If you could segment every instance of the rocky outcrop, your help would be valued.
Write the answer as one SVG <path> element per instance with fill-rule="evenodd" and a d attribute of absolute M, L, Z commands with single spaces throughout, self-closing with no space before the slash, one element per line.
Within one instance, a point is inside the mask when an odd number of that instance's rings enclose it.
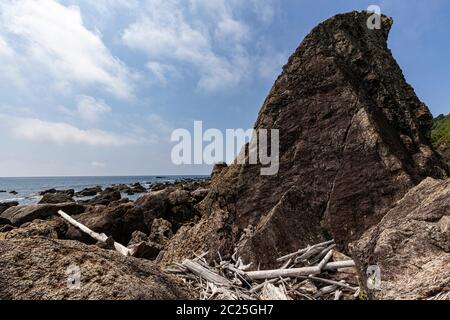
<path fill-rule="evenodd" d="M 12 207 L 3 212 L 0 216 L 7 219 L 15 226 L 19 226 L 25 223 L 30 222 L 36 219 L 45 219 L 50 217 L 56 215 L 59 210 L 64 210 L 67 214 L 74 215 L 79 214 L 84 212 L 85 207 L 79 204 L 75 203 L 63 203 L 61 204 L 47 204 L 25 205 L 18 206 Z"/>
<path fill-rule="evenodd" d="M 95 196 L 100 193 L 102 192 L 102 188 L 99 186 L 95 187 L 86 188 L 80 191 L 75 194 L 78 197 L 84 197 Z"/>
<path fill-rule="evenodd" d="M 83 203 L 90 205 L 108 205 L 112 202 L 117 201 L 121 199 L 121 193 L 118 191 L 111 188 L 107 188 L 98 195 L 93 198 L 89 200 L 84 201 Z"/>
<path fill-rule="evenodd" d="M 72 197 L 76 194 L 75 193 L 74 189 L 62 190 L 57 190 L 53 188 L 51 189 L 50 189 L 40 192 L 39 195 L 43 196 L 49 194 L 62 194 L 66 195 L 70 197 Z"/>
<path fill-rule="evenodd" d="M 4 230 L 0 234 L 0 240 L 13 239 L 25 239 L 38 236 L 47 238 L 52 239 L 64 239 L 68 228 L 68 225 L 61 219 L 55 217 L 48 220 L 43 220 L 37 219 L 31 222 L 26 223 L 19 228 L 12 228 Z"/>
<path fill-rule="evenodd" d="M 15 206 L 18 206 L 19 204 L 19 203 L 15 201 L 13 202 L 8 202 L 0 203 L 0 214 L 7 210 L 8 209 Z"/>
<path fill-rule="evenodd" d="M 42 198 L 39 202 L 39 204 L 57 204 L 61 203 L 74 202 L 74 201 L 71 196 L 65 193 L 45 193 Z"/>
<path fill-rule="evenodd" d="M 99 299 L 103 300 L 112 299 L 140 300 L 161 299 L 187 299 L 192 298 L 183 284 L 171 277 L 162 273 L 155 265 L 148 261 L 122 256 L 117 252 L 103 250 L 95 246 L 89 246 L 73 241 L 62 241 L 40 238 L 35 238 L 16 240 L 0 240 L 0 300 L 21 299 L 44 300 L 65 299 Z M 78 284 L 76 276 L 78 270 L 81 279 Z"/>
<path fill-rule="evenodd" d="M 412 87 L 407 84 L 401 70 L 387 46 L 388 34 L 392 25 L 392 19 L 382 16 L 382 29 L 368 30 L 367 25 L 368 13 L 351 12 L 333 17 L 317 26 L 305 39 L 289 60 L 264 103 L 255 125 L 256 129 L 278 129 L 280 136 L 280 165 L 278 175 L 260 176 L 260 165 L 233 165 L 214 174 L 210 192 L 199 206 L 203 216 L 201 221 L 193 227 L 184 227 L 169 243 L 164 263 L 176 261 L 202 250 L 211 252 L 211 257 L 218 251 L 226 256 L 232 254 L 237 244 L 242 258 L 262 267 L 272 266 L 274 258 L 323 239 L 335 238 L 341 249 L 347 251 L 349 243 L 359 238 L 365 231 L 379 222 L 394 203 L 403 197 L 406 192 L 428 176 L 438 178 L 447 176 L 448 168 L 433 150 L 430 140 L 433 117 L 426 106 L 417 98 Z"/>
<path fill-rule="evenodd" d="M 362 285 L 371 299 L 409 299 L 450 298 L 450 179 L 443 181 L 428 178 L 419 185 L 408 192 L 384 217 L 379 224 L 365 233 L 362 238 L 351 245 L 353 256 L 361 273 Z M 381 288 L 377 288 L 372 285 L 367 285 L 367 275 L 366 271 L 371 264 L 379 267 L 381 272 Z"/>
<path fill-rule="evenodd" d="M 134 231 L 140 231 L 149 234 L 149 229 L 145 222 L 143 212 L 135 207 L 134 203 L 126 200 L 111 203 L 109 206 L 99 206 L 89 207 L 84 214 L 74 217 L 80 222 L 96 232 L 105 234 L 112 237 L 116 241 L 120 243 L 125 244 L 129 242 Z M 96 242 L 91 238 L 74 227 L 70 226 L 64 238 L 80 241 L 91 245 Z"/>

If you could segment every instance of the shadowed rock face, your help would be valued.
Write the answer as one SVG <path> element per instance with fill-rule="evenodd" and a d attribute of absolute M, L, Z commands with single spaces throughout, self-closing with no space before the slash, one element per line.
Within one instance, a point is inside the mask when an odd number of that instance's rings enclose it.
<path fill-rule="evenodd" d="M 219 251 L 224 255 L 233 253 L 236 243 L 244 260 L 263 267 L 271 265 L 275 257 L 332 236 L 345 251 L 350 242 L 359 238 L 363 232 L 380 221 L 395 201 L 401 199 L 407 191 L 428 176 L 439 178 L 447 176 L 448 168 L 430 147 L 430 132 L 433 118 L 427 107 L 417 98 L 412 87 L 407 84 L 400 69 L 387 46 L 388 34 L 392 25 L 392 19 L 382 16 L 382 30 L 369 30 L 366 25 L 368 14 L 352 12 L 336 16 L 320 24 L 309 34 L 291 57 L 274 85 L 261 110 L 255 125 L 256 129 L 280 129 L 280 170 L 276 176 L 261 176 L 258 164 L 241 166 L 234 164 L 214 175 L 210 193 L 200 206 L 204 215 L 201 221 L 191 228 L 185 226 L 171 241 L 164 259 L 165 263 L 191 256 L 194 251 L 203 250 L 215 253 Z"/>
<path fill-rule="evenodd" d="M 368 231 L 357 241 L 351 244 L 351 250 L 361 274 L 363 288 L 373 299 L 425 299 L 434 297 L 444 299 L 443 294 L 447 294 L 446 299 L 450 299 L 450 179 L 443 181 L 428 178 L 419 185 L 408 192 L 385 216 L 379 224 Z M 379 265 L 381 273 L 381 290 L 367 287 L 367 275 L 365 271 L 371 265 Z"/>

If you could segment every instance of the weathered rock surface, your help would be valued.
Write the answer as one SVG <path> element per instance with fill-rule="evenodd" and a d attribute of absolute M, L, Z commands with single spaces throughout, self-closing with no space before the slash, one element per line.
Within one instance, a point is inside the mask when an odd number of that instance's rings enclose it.
<path fill-rule="evenodd" d="M 0 214 L 7 210 L 8 209 L 15 206 L 18 206 L 19 204 L 19 203 L 15 201 L 13 202 L 8 202 L 0 203 Z"/>
<path fill-rule="evenodd" d="M 450 298 L 450 179 L 444 181 L 428 178 L 419 185 L 408 192 L 384 217 L 379 224 L 365 233 L 362 238 L 351 245 L 352 254 L 361 273 L 362 284 L 369 296 L 374 299 L 424 299 L 436 297 Z M 381 272 L 381 291 L 367 288 L 367 277 L 365 271 L 371 265 L 379 265 Z"/>
<path fill-rule="evenodd" d="M 156 299 L 187 299 L 192 298 L 182 284 L 173 278 L 164 274 L 151 262 L 123 256 L 116 252 L 103 250 L 95 246 L 88 246 L 75 241 L 65 241 L 37 238 L 14 240 L 0 240 L 0 300 L 21 299 L 43 300 L 62 299 L 128 299 L 133 300 Z M 80 288 L 68 287 L 70 283 L 71 267 L 79 267 L 80 275 Z"/>
<path fill-rule="evenodd" d="M 64 194 L 70 196 L 68 197 L 72 197 L 76 194 L 75 193 L 74 189 L 62 190 L 57 190 L 53 188 L 51 189 L 50 189 L 40 192 L 39 195 L 43 196 L 47 194 Z"/>
<path fill-rule="evenodd" d="M 61 203 L 74 202 L 74 201 L 71 196 L 65 193 L 59 193 L 55 192 L 57 193 L 48 193 L 44 194 L 42 198 L 39 202 L 39 204 L 57 204 Z"/>
<path fill-rule="evenodd" d="M 80 191 L 75 194 L 78 197 L 83 197 L 94 196 L 102 192 L 102 188 L 99 186 L 96 187 L 86 188 Z"/>
<path fill-rule="evenodd" d="M 121 193 L 118 191 L 111 188 L 107 188 L 98 195 L 93 198 L 89 200 L 84 201 L 85 204 L 94 205 L 108 205 L 112 202 L 117 201 L 121 199 Z"/>
<path fill-rule="evenodd" d="M 118 201 L 112 203 L 108 206 L 99 206 L 89 207 L 85 213 L 75 217 L 77 221 L 85 225 L 94 231 L 99 233 L 103 233 L 114 238 L 114 240 L 122 244 L 126 244 L 130 241 L 132 233 L 135 231 L 141 231 L 145 233 L 149 233 L 149 229 L 145 223 L 143 212 L 137 208 L 135 206 L 133 202 Z M 96 242 L 91 238 L 74 227 L 70 226 L 64 238 L 85 242 L 83 243 L 91 244 Z"/>
<path fill-rule="evenodd" d="M 369 30 L 366 24 L 369 14 L 352 12 L 333 17 L 317 26 L 305 39 L 284 68 L 282 74 L 275 83 L 260 112 L 255 129 L 280 129 L 280 166 L 278 174 L 273 176 L 260 176 L 260 165 L 235 165 L 215 171 L 209 194 L 199 205 L 204 218 L 193 227 L 185 227 L 170 241 L 163 263 L 178 261 L 201 250 L 228 255 L 232 254 L 237 242 L 243 260 L 263 267 L 272 265 L 274 258 L 325 238 L 335 238 L 341 249 L 345 252 L 349 243 L 357 239 L 369 228 L 377 224 L 395 202 L 403 197 L 406 192 L 428 176 L 439 178 L 448 175 L 448 168 L 431 146 L 430 135 L 433 118 L 426 105 L 417 98 L 412 87 L 407 84 L 401 70 L 387 46 L 387 39 L 393 20 L 383 16 L 381 30 Z"/>
<path fill-rule="evenodd" d="M 68 226 L 62 219 L 55 217 L 48 220 L 41 220 L 37 219 L 31 222 L 27 223 L 23 225 L 19 228 L 14 228 L 10 230 L 3 230 L 0 234 L 0 240 L 13 239 L 24 239 L 38 236 L 47 238 L 52 239 L 64 239 Z"/>
<path fill-rule="evenodd" d="M 9 220 L 13 225 L 18 226 L 25 223 L 30 222 L 36 219 L 45 219 L 52 216 L 56 215 L 59 210 L 63 210 L 70 215 L 75 215 L 84 212 L 85 207 L 79 204 L 73 203 L 64 203 L 60 204 L 47 204 L 25 205 L 18 206 L 12 207 L 3 212 L 0 216 Z"/>

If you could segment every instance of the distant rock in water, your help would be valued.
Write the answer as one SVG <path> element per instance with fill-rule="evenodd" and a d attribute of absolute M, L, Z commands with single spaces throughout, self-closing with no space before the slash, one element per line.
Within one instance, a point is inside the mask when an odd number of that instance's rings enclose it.
<path fill-rule="evenodd" d="M 442 178 L 448 175 L 448 167 L 433 150 L 430 139 L 433 118 L 426 105 L 417 98 L 412 87 L 406 83 L 401 70 L 387 46 L 388 35 L 393 22 L 391 18 L 383 16 L 381 30 L 368 30 L 367 25 L 368 13 L 351 12 L 334 16 L 316 27 L 305 39 L 289 60 L 264 103 L 255 125 L 256 129 L 280 129 L 280 171 L 275 176 L 260 176 L 260 165 L 240 165 L 234 164 L 214 175 L 210 192 L 200 205 L 203 219 L 193 227 L 183 227 L 169 243 L 163 262 L 180 261 L 194 252 L 209 251 L 211 259 L 217 252 L 230 256 L 236 248 L 245 262 L 262 268 L 272 266 L 275 258 L 324 239 L 335 238 L 341 249 L 347 250 L 350 242 L 358 239 L 365 231 L 379 222 L 395 202 L 401 199 L 409 189 L 420 183 L 427 176 Z"/>
<path fill-rule="evenodd" d="M 45 193 L 42 198 L 39 202 L 39 204 L 56 204 L 61 203 L 74 202 L 74 200 L 68 194 L 64 193 Z"/>

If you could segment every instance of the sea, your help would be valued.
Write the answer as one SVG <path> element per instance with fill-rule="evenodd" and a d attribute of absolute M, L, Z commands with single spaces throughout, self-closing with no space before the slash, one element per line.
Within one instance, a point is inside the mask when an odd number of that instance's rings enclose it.
<path fill-rule="evenodd" d="M 20 204 L 32 204 L 37 203 L 41 199 L 40 192 L 50 189 L 62 190 L 73 189 L 77 192 L 85 188 L 99 186 L 104 188 L 119 184 L 132 184 L 138 182 L 147 188 L 153 183 L 158 182 L 162 183 L 167 182 L 173 182 L 180 179 L 199 179 L 208 178 L 208 176 L 113 176 L 109 177 L 105 176 L 93 177 L 22 177 L 14 178 L 6 177 L 4 178 L 0 177 L 0 203 L 16 201 Z M 133 200 L 137 199 L 140 195 L 138 194 L 130 196 L 124 194 L 123 196 Z M 11 194 L 12 190 L 18 194 Z"/>

